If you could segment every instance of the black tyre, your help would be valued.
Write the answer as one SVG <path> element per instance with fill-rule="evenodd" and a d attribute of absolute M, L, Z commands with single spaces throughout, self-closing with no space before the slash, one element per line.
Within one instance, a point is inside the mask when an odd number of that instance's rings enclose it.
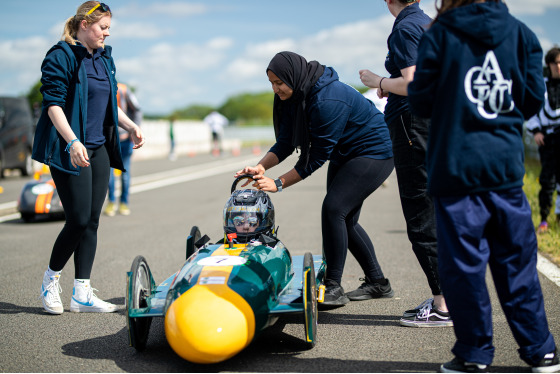
<path fill-rule="evenodd" d="M 151 294 L 153 281 L 148 264 L 143 256 L 137 256 L 132 263 L 131 270 L 132 275 L 130 279 L 130 285 L 127 285 L 126 296 L 126 307 L 129 338 L 129 344 L 139 351 L 141 351 L 145 349 L 148 338 L 149 329 L 152 321 L 152 317 L 144 317 L 138 318 L 129 317 L 129 309 L 132 308 L 136 309 L 140 308 L 144 308 L 148 306 L 147 301 Z"/>
<path fill-rule="evenodd" d="M 30 151 L 27 151 L 25 155 L 25 162 L 24 166 L 20 168 L 22 176 L 28 176 L 33 174 L 33 162 Z"/>
<path fill-rule="evenodd" d="M 318 313 L 317 290 L 316 278 L 315 274 L 313 257 L 311 253 L 307 252 L 304 256 L 303 265 L 303 291 L 304 313 L 304 318 L 305 336 L 306 342 L 309 348 L 313 348 L 315 346 L 317 337 L 317 321 Z"/>
<path fill-rule="evenodd" d="M 28 223 L 29 222 L 33 221 L 35 217 L 35 214 L 29 213 L 21 213 L 21 216 L 24 221 Z"/>
<path fill-rule="evenodd" d="M 191 229 L 188 240 L 187 239 L 186 259 L 188 259 L 196 250 L 195 243 L 201 239 L 201 233 L 198 227 L 194 225 Z"/>
<path fill-rule="evenodd" d="M 198 227 L 196 226 L 191 227 L 190 236 L 192 236 L 194 240 L 194 243 L 201 239 L 201 233 Z"/>

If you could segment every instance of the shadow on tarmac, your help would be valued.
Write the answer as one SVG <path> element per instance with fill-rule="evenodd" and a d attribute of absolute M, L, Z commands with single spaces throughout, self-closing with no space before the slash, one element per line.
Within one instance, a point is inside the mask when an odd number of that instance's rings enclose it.
<path fill-rule="evenodd" d="M 229 360 L 216 364 L 203 365 L 191 363 L 176 355 L 166 341 L 163 325 L 163 319 L 154 319 L 151 328 L 147 347 L 142 353 L 128 346 L 128 335 L 126 327 L 114 334 L 65 344 L 61 347 L 64 355 L 85 359 L 113 361 L 119 368 L 126 372 L 257 372 L 295 372 L 299 373 L 312 372 L 392 372 L 396 373 L 409 372 L 437 372 L 440 364 L 421 362 L 400 361 L 387 361 L 376 359 L 359 361 L 330 358 L 303 358 L 299 357 L 306 349 L 306 345 L 301 339 L 282 332 L 283 324 L 278 327 L 274 326 L 264 331 L 244 350 Z M 489 372 L 529 372 L 529 368 L 520 367 L 492 366 Z"/>

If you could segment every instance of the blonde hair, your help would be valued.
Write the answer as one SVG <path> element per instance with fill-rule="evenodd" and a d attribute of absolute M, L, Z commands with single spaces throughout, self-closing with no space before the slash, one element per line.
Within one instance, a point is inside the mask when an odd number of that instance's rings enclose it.
<path fill-rule="evenodd" d="M 107 15 L 112 16 L 111 11 L 105 12 L 99 7 L 89 14 L 86 14 L 101 3 L 98 1 L 87 1 L 78 7 L 75 15 L 67 19 L 61 40 L 65 41 L 70 44 L 76 45 L 77 39 L 77 33 L 81 23 L 84 19 L 89 25 L 97 22 L 103 17 Z"/>

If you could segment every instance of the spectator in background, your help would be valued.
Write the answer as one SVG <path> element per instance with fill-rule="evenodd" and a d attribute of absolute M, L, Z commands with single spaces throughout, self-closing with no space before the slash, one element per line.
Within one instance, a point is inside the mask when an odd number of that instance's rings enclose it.
<path fill-rule="evenodd" d="M 521 359 L 531 366 L 533 372 L 554 372 L 560 370 L 560 363 L 554 338 L 549 330 L 537 268 L 537 240 L 531 217 L 531 208 L 523 191 L 524 163 L 523 122 L 539 112 L 543 103 L 545 88 L 542 77 L 542 49 L 535 34 L 510 14 L 506 5 L 501 0 L 440 0 L 436 20 L 424 34 L 419 44 L 414 79 L 408 87 L 409 104 L 415 115 L 432 118 L 427 151 L 428 191 L 433 197 L 436 212 L 439 266 L 442 287 L 454 325 L 456 340 L 452 352 L 456 357 L 440 367 L 441 372 L 485 372 L 494 359 L 492 308 L 486 281 L 487 266 L 490 268 L 498 297 L 509 326 L 519 347 L 518 352 Z"/>
<path fill-rule="evenodd" d="M 176 151 L 175 153 L 174 125 L 177 118 L 176 114 L 172 114 L 169 118 L 169 130 L 170 148 L 168 158 L 171 161 L 175 161 L 177 158 Z"/>
<path fill-rule="evenodd" d="M 119 200 L 118 211 L 121 215 L 130 215 L 129 200 L 129 191 L 131 176 L 130 171 L 133 143 L 129 133 L 119 128 L 119 135 L 121 152 L 124 166 L 126 171 L 122 172 L 115 169 L 111 169 L 108 190 L 108 203 L 104 212 L 108 216 L 114 216 L 117 211 L 115 188 L 115 183 L 116 175 L 121 175 L 121 192 Z M 139 126 L 142 120 L 142 113 L 136 97 L 126 84 L 118 83 L 117 100 L 117 104 L 121 110 Z"/>
<path fill-rule="evenodd" d="M 217 111 L 213 111 L 204 118 L 204 122 L 209 126 L 212 134 L 212 138 L 213 144 L 212 154 L 216 156 L 221 154 L 221 139 L 223 135 L 223 127 L 227 126 L 229 122 L 227 118 L 218 112 Z"/>
<path fill-rule="evenodd" d="M 546 87 L 544 106 L 537 115 L 533 116 L 527 123 L 527 130 L 533 134 L 536 145 L 537 143 L 541 165 L 541 171 L 539 177 L 539 181 L 541 188 L 539 192 L 539 202 L 541 221 L 536 232 L 540 234 L 548 232 L 548 216 L 552 205 L 553 195 L 556 185 L 557 187 L 557 201 L 555 213 L 558 221 L 560 221 L 560 112 L 560 48 L 557 45 L 547 52 L 545 59 L 545 63 L 548 69 L 548 75 L 544 79 Z"/>

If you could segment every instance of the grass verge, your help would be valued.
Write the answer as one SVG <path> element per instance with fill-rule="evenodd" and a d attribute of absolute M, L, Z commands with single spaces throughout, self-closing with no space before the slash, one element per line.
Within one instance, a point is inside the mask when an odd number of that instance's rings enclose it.
<path fill-rule="evenodd" d="M 548 220 L 549 229 L 547 233 L 537 235 L 539 250 L 543 255 L 560 267 L 560 225 L 556 219 L 556 215 L 554 212 L 554 204 L 556 200 L 556 193 L 554 193 L 553 200 L 553 206 L 549 215 Z M 523 188 L 531 206 L 532 212 L 532 217 L 535 228 L 540 224 L 540 213 L 538 198 L 538 194 L 540 190 L 539 178 L 540 168 L 540 164 L 538 160 L 534 160 L 528 159 L 525 165 L 526 169 L 526 173 L 524 179 L 524 186 Z"/>

